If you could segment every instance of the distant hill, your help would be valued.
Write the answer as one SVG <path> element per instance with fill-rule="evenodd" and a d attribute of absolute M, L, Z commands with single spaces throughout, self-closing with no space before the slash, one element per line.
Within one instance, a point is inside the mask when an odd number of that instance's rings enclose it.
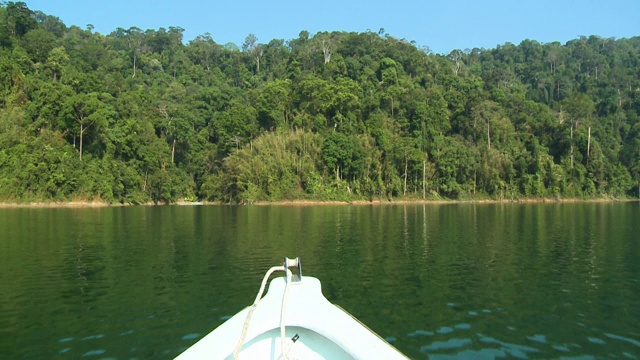
<path fill-rule="evenodd" d="M 387 198 L 478 199 L 637 197 L 640 180 L 640 38 L 608 39 L 595 36 L 577 38 L 565 44 L 527 40 L 518 45 L 505 44 L 494 49 L 455 50 L 447 56 L 432 54 L 388 35 L 373 33 L 322 32 L 312 35 L 303 30 L 297 39 L 262 42 L 250 33 L 241 48 L 219 45 L 207 34 L 183 44 L 183 28 L 149 30 L 117 28 L 107 36 L 62 23 L 57 17 L 30 10 L 24 3 L 9 2 L 0 7 L 0 202 L 99 200 L 115 203 L 134 203 L 206 200 L 236 203 L 300 199 L 325 200 L 361 200 Z"/>

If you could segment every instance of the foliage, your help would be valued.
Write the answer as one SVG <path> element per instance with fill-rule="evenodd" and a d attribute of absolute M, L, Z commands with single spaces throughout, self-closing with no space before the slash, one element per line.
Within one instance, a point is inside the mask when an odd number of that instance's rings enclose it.
<path fill-rule="evenodd" d="M 304 198 L 342 200 L 405 197 L 491 197 L 497 199 L 527 197 L 625 197 L 638 195 L 640 179 L 640 37 L 619 40 L 588 36 L 561 43 L 544 44 L 531 40 L 484 49 L 456 50 L 447 55 L 434 54 L 384 33 L 321 32 L 315 35 L 302 31 L 297 39 L 262 41 L 250 33 L 241 46 L 217 44 L 208 33 L 184 44 L 182 28 L 157 29 L 119 28 L 106 35 L 62 23 L 58 18 L 29 9 L 23 1 L 0 4 L 0 201 L 95 199 L 120 203 L 169 202 L 196 198 L 236 203 Z"/>

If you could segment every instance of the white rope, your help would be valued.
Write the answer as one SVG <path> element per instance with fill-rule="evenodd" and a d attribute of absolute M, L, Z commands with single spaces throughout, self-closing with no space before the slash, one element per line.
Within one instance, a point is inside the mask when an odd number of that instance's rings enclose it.
<path fill-rule="evenodd" d="M 281 310 L 280 323 L 281 346 L 283 354 L 283 359 L 288 359 L 288 348 L 286 347 L 285 330 L 285 313 L 289 290 L 289 285 L 291 281 L 292 274 L 290 270 L 284 266 L 274 266 L 268 270 L 263 278 L 260 289 L 253 303 L 248 312 L 244 323 L 242 332 L 234 352 L 234 359 L 238 360 L 240 351 L 242 350 L 248 331 L 249 326 L 253 313 L 261 299 L 268 280 L 273 273 L 277 271 L 286 271 L 286 281 Z"/>
<path fill-rule="evenodd" d="M 287 341 L 285 335 L 285 311 L 287 307 L 287 303 L 289 290 L 289 285 L 292 279 L 292 274 L 289 269 L 285 269 L 286 271 L 286 281 L 281 308 L 280 327 L 281 344 L 282 354 L 284 360 L 289 360 L 289 346 L 287 345 Z"/>

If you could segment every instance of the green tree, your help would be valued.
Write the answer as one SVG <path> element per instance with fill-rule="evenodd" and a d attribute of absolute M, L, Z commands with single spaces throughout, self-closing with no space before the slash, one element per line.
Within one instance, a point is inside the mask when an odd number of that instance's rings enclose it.
<path fill-rule="evenodd" d="M 354 142 L 345 135 L 338 132 L 334 132 L 325 137 L 322 144 L 322 159 L 327 166 L 334 171 L 336 181 L 340 181 L 344 175 L 348 175 L 353 170 L 352 166 L 354 161 Z"/>
<path fill-rule="evenodd" d="M 85 133 L 92 128 L 99 128 L 106 125 L 112 115 L 111 110 L 108 105 L 102 101 L 99 93 L 90 93 L 88 94 L 78 94 L 70 97 L 64 104 L 62 110 L 62 118 L 63 122 L 62 127 L 72 132 L 74 145 L 76 136 L 79 138 L 79 158 L 82 162 Z"/>
<path fill-rule="evenodd" d="M 56 37 L 50 32 L 43 29 L 34 29 L 25 34 L 22 39 L 21 42 L 22 47 L 27 51 L 34 63 L 45 63 L 49 55 L 49 52 L 56 46 Z"/>
<path fill-rule="evenodd" d="M 281 127 L 289 126 L 291 115 L 292 117 L 291 81 L 287 79 L 285 80 L 276 79 L 276 80 L 268 82 L 260 86 L 256 91 L 256 107 L 262 128 L 266 130 L 274 130 Z"/>
<path fill-rule="evenodd" d="M 211 125 L 213 129 L 214 137 L 220 148 L 224 154 L 228 154 L 234 149 L 239 150 L 242 145 L 248 143 L 257 135 L 258 131 L 257 115 L 255 109 L 238 101 L 232 101 L 228 106 L 228 110 L 216 114 L 214 119 Z"/>
<path fill-rule="evenodd" d="M 61 76 L 63 67 L 68 63 L 70 59 L 63 46 L 54 48 L 49 52 L 46 64 L 52 75 L 53 81 L 57 81 Z"/>
<path fill-rule="evenodd" d="M 260 73 L 260 62 L 264 52 L 263 49 L 263 45 L 259 44 L 256 36 L 250 33 L 245 39 L 244 43 L 242 45 L 242 50 L 248 54 L 252 58 L 255 63 L 256 67 L 256 73 Z"/>
<path fill-rule="evenodd" d="M 6 27 L 12 37 L 21 37 L 33 29 L 37 28 L 37 23 L 33 15 L 34 15 L 33 11 L 29 9 L 26 3 L 22 2 L 10 2 L 12 1 L 6 3 L 5 15 Z"/>

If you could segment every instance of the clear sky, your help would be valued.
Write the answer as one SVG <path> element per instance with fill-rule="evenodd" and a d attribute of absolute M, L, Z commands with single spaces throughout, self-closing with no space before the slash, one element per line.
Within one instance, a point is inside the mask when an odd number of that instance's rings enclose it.
<path fill-rule="evenodd" d="M 427 46 L 436 53 L 447 54 L 454 49 L 479 48 L 492 48 L 507 42 L 518 44 L 526 38 L 545 43 L 556 41 L 565 42 L 583 35 L 620 38 L 640 35 L 640 0 L 486 0 L 482 1 L 460 0 L 381 1 L 321 0 L 314 1 L 292 0 L 65 0 L 23 0 L 29 7 L 60 18 L 67 26 L 76 25 L 84 29 L 87 24 L 92 24 L 97 32 L 108 34 L 119 27 L 126 28 L 136 26 L 144 30 L 178 26 L 185 29 L 184 36 L 185 43 L 201 34 L 210 33 L 214 41 L 221 44 L 232 42 L 240 46 L 249 33 L 255 34 L 261 44 L 274 39 L 290 40 L 298 37 L 301 30 L 307 30 L 312 35 L 319 31 L 348 31 L 363 32 L 369 30 L 376 32 L 382 27 L 392 37 L 416 42 L 416 46 Z"/>

